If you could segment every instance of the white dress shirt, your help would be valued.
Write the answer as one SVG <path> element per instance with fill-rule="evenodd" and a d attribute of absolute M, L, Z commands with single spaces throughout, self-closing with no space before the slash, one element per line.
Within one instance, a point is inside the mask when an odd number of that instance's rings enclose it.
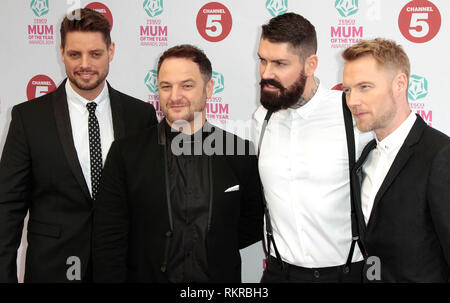
<path fill-rule="evenodd" d="M 102 91 L 97 98 L 92 101 L 87 100 L 74 91 L 67 79 L 65 86 L 68 104 L 69 113 L 74 143 L 80 165 L 88 187 L 91 194 L 92 194 L 92 188 L 90 172 L 89 136 L 88 127 L 88 121 L 89 113 L 86 106 L 88 102 L 95 102 L 97 105 L 95 113 L 98 120 L 100 131 L 100 137 L 102 153 L 102 159 L 103 165 L 110 147 L 114 139 L 112 116 L 108 89 L 106 83 Z"/>
<path fill-rule="evenodd" d="M 361 200 L 364 217 L 366 224 L 368 223 L 376 195 L 402 145 L 416 120 L 416 116 L 412 111 L 406 120 L 393 132 L 381 141 L 376 140 L 378 145 L 369 154 L 362 167 L 363 179 L 361 190 Z"/>
<path fill-rule="evenodd" d="M 283 260 L 294 265 L 310 268 L 336 266 L 345 264 L 350 248 L 352 236 L 350 214 L 351 210 L 347 145 L 341 98 L 343 92 L 324 89 L 320 84 L 317 92 L 307 104 L 297 109 L 280 110 L 273 114 L 266 129 L 259 159 L 259 170 L 272 223 L 275 242 Z M 252 136 L 257 148 L 262 124 L 267 111 L 264 107 L 260 106 L 254 114 Z M 373 133 L 360 133 L 354 125 L 356 160 L 364 147 L 373 137 Z M 354 262 L 363 259 L 357 247 L 353 257 Z M 272 245 L 271 254 L 275 256 Z"/>

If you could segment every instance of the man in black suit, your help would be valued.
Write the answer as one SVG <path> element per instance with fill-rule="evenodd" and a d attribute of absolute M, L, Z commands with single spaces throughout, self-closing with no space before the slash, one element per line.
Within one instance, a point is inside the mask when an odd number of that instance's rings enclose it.
<path fill-rule="evenodd" d="M 346 100 L 360 130 L 365 131 L 374 130 L 377 138 L 367 145 L 353 170 L 353 186 L 356 209 L 359 219 L 358 227 L 368 255 L 380 259 L 372 258 L 366 276 L 366 280 L 380 280 L 384 282 L 448 282 L 450 274 L 450 137 L 428 126 L 421 118 L 410 110 L 407 98 L 410 67 L 409 60 L 402 48 L 393 41 L 380 39 L 361 42 L 345 50 L 343 54 L 345 61 L 343 84 Z"/>
<path fill-rule="evenodd" d="M 158 86 L 161 107 L 165 117 L 160 124 L 137 135 L 114 143 L 108 155 L 98 197 L 94 206 L 93 265 L 95 282 L 241 282 L 241 262 L 239 250 L 262 239 L 262 208 L 261 191 L 256 158 L 250 142 L 213 126 L 206 121 L 206 100 L 211 97 L 213 89 L 212 70 L 210 61 L 202 51 L 192 45 L 181 45 L 169 49 L 160 57 L 158 65 Z"/>
<path fill-rule="evenodd" d="M 16 258 L 22 232 L 24 218 L 29 210 L 28 233 L 28 246 L 25 269 L 25 282 L 63 282 L 92 280 L 91 249 L 92 215 L 92 204 L 95 197 L 103 161 L 112 141 L 157 123 L 155 112 L 152 106 L 113 89 L 105 80 L 114 54 L 114 43 L 111 43 L 109 21 L 100 14 L 90 9 L 82 9 L 78 20 L 65 18 L 61 25 L 61 52 L 68 79 L 63 81 L 57 90 L 49 94 L 13 107 L 11 123 L 0 163 L 0 282 L 17 282 Z"/>

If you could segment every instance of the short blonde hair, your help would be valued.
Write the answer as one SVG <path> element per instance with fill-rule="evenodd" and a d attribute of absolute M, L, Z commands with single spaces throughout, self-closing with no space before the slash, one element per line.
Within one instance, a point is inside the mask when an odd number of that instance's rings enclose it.
<path fill-rule="evenodd" d="M 381 38 L 377 38 L 372 40 L 364 40 L 344 50 L 342 56 L 346 62 L 353 61 L 367 55 L 371 55 L 381 67 L 397 69 L 406 74 L 409 84 L 410 68 L 410 62 L 408 57 L 402 47 L 391 40 Z"/>

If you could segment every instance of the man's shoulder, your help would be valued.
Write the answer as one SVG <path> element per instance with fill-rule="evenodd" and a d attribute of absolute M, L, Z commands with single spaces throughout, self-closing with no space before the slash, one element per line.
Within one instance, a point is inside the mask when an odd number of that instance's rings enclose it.
<path fill-rule="evenodd" d="M 110 90 L 109 92 L 110 94 L 110 98 L 112 97 L 116 97 L 121 102 L 124 107 L 135 108 L 141 110 L 149 109 L 149 108 L 153 109 L 153 106 L 149 103 L 143 101 L 139 99 L 124 93 L 109 86 Z"/>
<path fill-rule="evenodd" d="M 444 133 L 428 125 L 423 121 L 420 122 L 425 124 L 424 132 L 421 140 L 422 144 L 423 145 L 427 146 L 427 149 L 435 149 L 448 148 L 450 145 L 450 137 Z"/>
<path fill-rule="evenodd" d="M 116 140 L 118 142 L 122 145 L 125 146 L 131 146 L 136 144 L 147 143 L 151 143 L 155 137 L 156 138 L 157 138 L 158 130 L 158 126 L 156 125 L 151 125 L 153 126 L 146 127 L 131 135 L 126 136 L 120 139 Z"/>
<path fill-rule="evenodd" d="M 146 153 L 147 150 L 153 150 L 154 146 L 158 144 L 157 135 L 157 125 L 153 125 L 142 129 L 132 135 L 128 135 L 122 138 L 115 140 L 113 143 L 123 154 L 128 156 L 137 154 Z"/>
<path fill-rule="evenodd" d="M 120 91 L 113 89 L 112 93 L 118 94 L 117 95 L 122 102 L 124 102 L 125 105 L 136 105 L 140 106 L 141 105 L 147 106 L 150 104 L 130 95 L 124 93 Z"/>
<path fill-rule="evenodd" d="M 30 100 L 22 102 L 13 106 L 13 110 L 23 112 L 33 112 L 35 115 L 37 110 L 48 108 L 48 106 L 50 106 L 52 101 L 52 97 L 56 94 L 57 94 L 57 91 L 52 91 L 52 92 Z"/>
<path fill-rule="evenodd" d="M 255 156 L 255 151 L 253 143 L 249 140 L 243 138 L 231 132 L 221 128 L 217 126 L 213 126 L 213 132 L 223 132 L 223 145 L 224 149 L 223 154 L 225 156 Z"/>

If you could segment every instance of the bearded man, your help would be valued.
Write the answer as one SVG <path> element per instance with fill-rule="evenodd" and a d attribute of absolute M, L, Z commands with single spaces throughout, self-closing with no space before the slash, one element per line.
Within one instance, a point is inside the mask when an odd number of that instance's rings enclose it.
<path fill-rule="evenodd" d="M 262 282 L 361 282 L 363 263 L 362 254 L 352 241 L 351 202 L 349 168 L 364 146 L 372 137 L 371 133 L 360 133 L 353 123 L 350 113 L 341 99 L 341 92 L 325 89 L 314 75 L 318 64 L 316 32 L 314 26 L 302 16 L 294 13 L 286 13 L 270 20 L 268 24 L 262 26 L 262 34 L 258 51 L 260 62 L 261 105 L 253 115 L 253 135 L 255 146 L 259 146 L 259 167 L 266 203 L 266 243 L 267 263 Z M 347 113 L 347 128 L 344 122 L 344 113 Z"/>

